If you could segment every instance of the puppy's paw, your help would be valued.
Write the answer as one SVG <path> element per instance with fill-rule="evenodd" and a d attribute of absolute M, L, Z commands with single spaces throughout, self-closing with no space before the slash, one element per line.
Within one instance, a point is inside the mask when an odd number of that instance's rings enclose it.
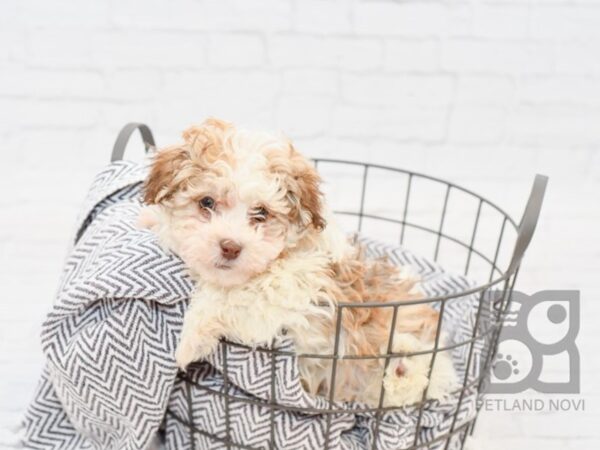
<path fill-rule="evenodd" d="M 205 358 L 215 351 L 218 344 L 218 340 L 211 337 L 206 337 L 192 341 L 189 339 L 185 339 L 183 336 L 175 352 L 175 359 L 177 367 L 183 371 L 184 371 L 189 364 L 197 360 L 203 359 Z"/>
<path fill-rule="evenodd" d="M 416 403 L 421 401 L 423 393 L 428 381 L 427 372 L 424 368 L 413 365 L 409 358 L 403 358 L 399 361 L 393 361 L 388 368 L 383 380 L 385 391 L 385 405 L 399 407 Z"/>
<path fill-rule="evenodd" d="M 431 352 L 409 356 L 394 360 L 390 363 L 383 380 L 386 393 L 385 402 L 387 406 L 402 406 L 420 402 L 427 388 L 427 398 L 440 400 L 446 397 L 456 385 L 456 377 L 450 356 L 447 352 L 438 352 L 429 378 L 430 367 L 432 358 Z M 396 337 L 394 344 L 394 351 L 405 353 L 427 352 L 432 350 L 432 344 L 423 342 L 413 335 L 405 333 L 399 333 Z"/>
<path fill-rule="evenodd" d="M 189 346 L 184 346 L 180 344 L 177 348 L 175 353 L 175 357 L 176 365 L 180 370 L 185 371 L 187 367 L 190 363 L 194 361 L 194 354 L 192 350 Z"/>

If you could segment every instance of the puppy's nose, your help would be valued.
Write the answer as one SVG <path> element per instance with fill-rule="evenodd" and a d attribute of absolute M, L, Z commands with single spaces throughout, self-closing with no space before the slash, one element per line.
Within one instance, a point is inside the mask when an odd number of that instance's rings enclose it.
<path fill-rule="evenodd" d="M 228 260 L 233 260 L 237 258 L 242 250 L 242 246 L 236 242 L 230 239 L 224 239 L 220 241 L 221 252 L 224 258 Z"/>

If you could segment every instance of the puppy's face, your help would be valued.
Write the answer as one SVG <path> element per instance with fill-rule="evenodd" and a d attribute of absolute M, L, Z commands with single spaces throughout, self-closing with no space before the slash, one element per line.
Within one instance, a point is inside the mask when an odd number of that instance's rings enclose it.
<path fill-rule="evenodd" d="M 145 203 L 160 205 L 158 233 L 162 241 L 183 259 L 187 266 L 204 281 L 227 287 L 243 284 L 252 277 L 265 271 L 271 262 L 280 257 L 309 233 L 316 233 L 324 227 L 321 211 L 321 196 L 319 190 L 319 178 L 311 164 L 295 150 L 287 140 L 261 133 L 239 131 L 227 123 L 213 119 L 184 131 L 184 144 L 167 148 L 157 154 L 145 187 Z"/>

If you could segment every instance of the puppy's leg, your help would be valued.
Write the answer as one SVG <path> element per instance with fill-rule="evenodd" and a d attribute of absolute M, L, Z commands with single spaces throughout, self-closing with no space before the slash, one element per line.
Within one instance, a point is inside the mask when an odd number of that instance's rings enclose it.
<path fill-rule="evenodd" d="M 175 359 L 178 367 L 183 370 L 192 362 L 206 357 L 216 350 L 220 338 L 223 334 L 223 328 L 221 322 L 215 314 L 215 309 L 206 307 L 199 302 L 194 304 L 193 300 L 185 316 L 181 337 L 175 355 Z"/>
<path fill-rule="evenodd" d="M 212 353 L 218 347 L 218 339 L 214 336 L 209 336 L 203 333 L 196 333 L 190 332 L 186 333 L 182 333 L 181 339 L 175 353 L 176 366 L 183 370 L 191 363 L 197 360 L 204 358 Z"/>
<path fill-rule="evenodd" d="M 430 355 L 421 355 L 405 356 L 391 361 L 384 376 L 383 382 L 385 389 L 385 402 L 386 406 L 394 406 L 398 407 L 419 402 L 428 383 L 428 374 Z M 408 333 L 397 333 L 394 337 L 394 352 L 399 353 L 406 353 L 419 352 L 427 349 L 414 335 Z"/>

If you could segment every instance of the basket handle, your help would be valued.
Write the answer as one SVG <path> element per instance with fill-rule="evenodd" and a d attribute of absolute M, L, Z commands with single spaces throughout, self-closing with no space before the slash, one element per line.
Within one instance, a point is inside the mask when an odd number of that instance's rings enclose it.
<path fill-rule="evenodd" d="M 140 132 L 140 134 L 144 143 L 146 154 L 150 148 L 155 146 L 155 142 L 150 128 L 146 124 L 132 122 L 127 124 L 121 129 L 113 147 L 111 158 L 111 162 L 122 160 L 124 155 L 125 149 L 131 136 L 137 128 Z"/>
<path fill-rule="evenodd" d="M 513 254 L 509 268 L 507 273 L 513 273 L 517 270 L 530 243 L 537 225 L 548 181 L 548 177 L 543 175 L 538 174 L 535 178 L 529 198 L 518 229 L 518 233 Z"/>

